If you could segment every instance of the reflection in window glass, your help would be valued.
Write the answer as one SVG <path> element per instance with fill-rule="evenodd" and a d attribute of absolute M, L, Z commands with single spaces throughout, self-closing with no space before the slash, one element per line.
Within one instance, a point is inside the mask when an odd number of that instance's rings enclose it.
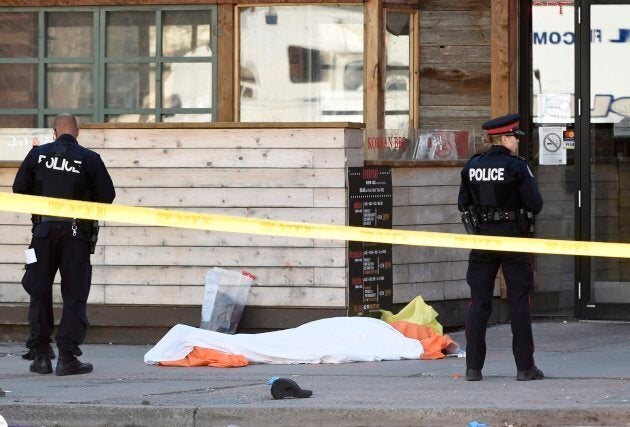
<path fill-rule="evenodd" d="M 628 75 L 630 52 L 629 43 L 630 4 L 594 5 L 590 7 L 591 48 L 589 65 L 586 69 L 590 87 L 590 138 L 581 140 L 590 146 L 590 239 L 596 241 L 629 243 L 630 239 L 628 212 L 630 204 L 630 194 L 627 183 L 630 178 L 630 82 Z M 590 304 L 628 304 L 630 300 L 630 260 L 623 258 L 612 258 L 592 257 L 590 266 L 591 274 L 589 300 Z"/>
<path fill-rule="evenodd" d="M 155 64 L 143 63 L 141 64 L 108 64 L 106 68 L 106 107 L 111 108 L 155 108 Z"/>
<path fill-rule="evenodd" d="M 212 67 L 212 63 L 164 63 L 163 68 L 163 107 L 168 108 L 209 108 L 211 105 Z"/>
<path fill-rule="evenodd" d="M 37 64 L 0 64 L 0 108 L 35 108 L 37 104 Z"/>
<path fill-rule="evenodd" d="M 210 48 L 210 15 L 208 11 L 165 11 L 162 16 L 163 28 L 162 55 L 167 57 L 178 56 L 188 56 L 199 47 Z"/>
<path fill-rule="evenodd" d="M 38 26 L 37 13 L 33 12 L 4 12 L 0 14 L 0 57 L 10 58 L 25 57 L 36 57 L 38 44 Z"/>
<path fill-rule="evenodd" d="M 212 40 L 212 8 L 189 10 L 170 10 L 123 13 L 107 12 L 107 39 L 105 113 L 107 121 L 132 122 L 152 122 L 181 115 L 182 121 L 188 121 L 187 114 L 191 113 L 193 121 L 210 115 L 210 111 L 185 111 L 190 108 L 211 110 L 212 106 L 213 63 Z M 120 114 L 119 108 L 147 111 L 131 111 L 127 114 Z M 155 22 L 161 22 L 161 31 L 156 32 Z M 162 50 L 160 56 L 155 57 L 159 46 Z M 163 114 L 156 111 L 156 107 L 164 109 Z M 157 40 L 158 32 L 162 37 Z"/>
<path fill-rule="evenodd" d="M 354 91 L 362 88 L 363 84 L 363 61 L 359 60 L 346 64 L 344 70 L 344 76 L 343 81 L 345 90 Z"/>
<path fill-rule="evenodd" d="M 241 72 L 240 121 L 363 121 L 363 90 L 362 79 L 356 65 L 363 63 L 363 10 L 361 6 L 317 5 L 267 6 L 242 8 L 240 12 L 240 68 Z"/>
<path fill-rule="evenodd" d="M 240 78 L 241 98 L 256 98 L 256 93 L 255 91 L 257 79 L 253 71 L 247 67 L 241 66 L 240 71 Z"/>
<path fill-rule="evenodd" d="M 387 12 L 386 19 L 386 55 L 387 59 L 386 66 L 385 97 L 385 118 L 384 123 L 385 129 L 407 129 L 409 125 L 410 73 L 410 41 L 409 32 L 411 16 L 407 13 Z"/>
<path fill-rule="evenodd" d="M 155 12 L 147 11 L 126 11 L 122 12 L 107 12 L 106 37 L 106 56 L 111 57 L 155 57 L 156 45 L 155 16 Z"/>
<path fill-rule="evenodd" d="M 92 65 L 88 64 L 75 65 L 73 64 L 49 64 L 46 68 L 47 83 L 46 87 L 47 91 L 47 108 L 70 108 L 93 107 L 93 78 Z"/>
<path fill-rule="evenodd" d="M 293 83 L 309 83 L 322 81 L 324 68 L 331 68 L 324 63 L 323 57 L 326 53 L 322 54 L 318 49 L 309 49 L 297 46 L 288 46 L 289 70 L 290 81 Z"/>
<path fill-rule="evenodd" d="M 46 48 L 48 57 L 91 57 L 93 50 L 93 13 L 89 12 L 52 12 L 46 14 Z"/>
<path fill-rule="evenodd" d="M 574 8 L 569 0 L 560 5 L 532 4 L 532 28 L 533 32 L 532 59 L 532 71 L 531 80 L 533 96 L 532 101 L 534 123 L 570 123 L 574 121 L 573 115 L 574 89 Z"/>

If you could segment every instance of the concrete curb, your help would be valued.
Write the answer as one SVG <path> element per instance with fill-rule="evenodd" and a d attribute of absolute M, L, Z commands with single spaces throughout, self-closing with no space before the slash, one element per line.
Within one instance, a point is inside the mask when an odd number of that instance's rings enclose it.
<path fill-rule="evenodd" d="M 452 425 L 465 426 L 473 420 L 494 426 L 577 426 L 581 425 L 598 426 L 630 426 L 630 408 L 566 409 L 470 408 L 455 408 L 443 410 L 425 409 L 314 408 L 222 407 L 165 407 L 143 406 L 64 405 L 10 404 L 0 406 L 0 411 L 10 425 L 26 425 L 70 427 L 87 426 L 180 426 L 184 427 L 203 426 L 293 426 L 310 427 L 326 425 L 337 426 L 389 426 L 437 426 Z"/>

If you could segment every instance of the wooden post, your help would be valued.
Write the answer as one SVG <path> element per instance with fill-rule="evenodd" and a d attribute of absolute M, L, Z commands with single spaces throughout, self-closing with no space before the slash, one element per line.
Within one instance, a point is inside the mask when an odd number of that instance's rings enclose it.
<path fill-rule="evenodd" d="M 491 1 L 491 115 L 494 117 L 515 112 L 517 108 L 518 78 L 517 74 L 518 66 L 518 0 Z"/>
<path fill-rule="evenodd" d="M 410 101 L 409 105 L 410 111 L 410 128 L 419 128 L 420 126 L 419 114 L 420 100 L 420 41 L 419 18 L 419 12 L 416 11 L 411 14 L 410 31 L 410 76 L 411 82 Z"/>
<path fill-rule="evenodd" d="M 364 121 L 367 129 L 383 129 L 384 123 L 384 84 L 385 69 L 384 14 L 383 0 L 366 0 L 365 5 L 365 31 L 364 35 L 365 55 L 364 82 Z"/>
<path fill-rule="evenodd" d="M 221 122 L 233 122 L 235 119 L 235 108 L 234 95 L 238 93 L 239 83 L 236 78 L 235 68 L 234 64 L 239 62 L 234 57 L 235 53 L 234 46 L 234 23 L 235 15 L 234 13 L 235 5 L 230 3 L 217 4 L 218 13 L 217 50 L 217 105 L 215 106 L 216 116 L 216 121 Z"/>

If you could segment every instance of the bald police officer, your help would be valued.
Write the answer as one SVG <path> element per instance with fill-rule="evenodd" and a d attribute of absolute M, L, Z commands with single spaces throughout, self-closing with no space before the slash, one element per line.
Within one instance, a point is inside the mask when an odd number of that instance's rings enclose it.
<path fill-rule="evenodd" d="M 91 364 L 81 362 L 76 358 L 82 354 L 79 346 L 84 340 L 88 324 L 86 313 L 86 304 L 90 289 L 92 269 L 90 261 L 91 243 L 95 244 L 96 229 L 93 221 L 69 218 L 33 215 L 33 232 L 27 258 L 26 270 L 22 280 L 22 285 L 30 297 L 28 317 L 31 332 L 26 345 L 35 356 L 29 371 L 44 374 L 52 373 L 50 342 L 54 324 L 52 298 L 52 285 L 58 269 L 61 275 L 61 290 L 63 301 L 62 315 L 56 335 L 59 356 L 55 371 L 56 375 L 70 375 L 90 373 L 93 368 Z M 79 145 L 76 138 L 80 134 L 76 118 L 69 114 L 61 114 L 54 119 L 54 142 L 32 148 L 18 170 L 13 185 L 13 192 L 57 198 L 109 203 L 114 200 L 115 192 L 111 178 L 103 162 L 98 154 Z"/>
<path fill-rule="evenodd" d="M 541 211 L 543 202 L 532 173 L 525 160 L 517 156 L 518 136 L 525 134 L 519 128 L 520 115 L 510 114 L 486 122 L 482 127 L 487 133 L 485 140 L 492 145 L 487 152 L 473 156 L 466 164 L 461 173 L 461 182 L 458 200 L 458 206 L 468 232 L 486 235 L 525 237 L 532 236 L 534 215 Z M 543 379 L 544 375 L 535 365 L 533 356 L 534 348 L 530 314 L 530 294 L 533 288 L 533 271 L 531 255 L 526 253 L 471 250 L 469 257 L 469 263 L 466 278 L 471 290 L 471 297 L 466 324 L 466 381 L 481 381 L 486 352 L 486 332 L 488 320 L 491 314 L 494 283 L 500 266 L 506 281 L 513 338 L 513 352 L 517 368 L 517 380 L 523 381 Z"/>

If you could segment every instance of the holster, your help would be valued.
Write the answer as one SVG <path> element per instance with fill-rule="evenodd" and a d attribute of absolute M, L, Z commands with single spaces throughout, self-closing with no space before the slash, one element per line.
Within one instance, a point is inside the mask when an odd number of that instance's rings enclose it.
<path fill-rule="evenodd" d="M 41 221 L 41 215 L 33 214 L 31 216 L 32 228 L 31 232 L 33 233 L 36 227 Z"/>
<path fill-rule="evenodd" d="M 462 213 L 461 217 L 461 221 L 464 226 L 465 230 L 467 234 L 474 235 L 478 234 L 479 220 L 475 212 L 468 209 Z"/>
<path fill-rule="evenodd" d="M 525 210 L 524 208 L 520 208 L 517 212 L 517 222 L 522 232 L 530 236 L 534 235 L 535 227 L 535 215 L 530 211 Z"/>
<path fill-rule="evenodd" d="M 99 224 L 97 220 L 82 220 L 81 223 L 82 227 L 88 236 L 90 254 L 94 254 L 96 245 L 98 240 L 98 235 L 100 228 Z"/>

